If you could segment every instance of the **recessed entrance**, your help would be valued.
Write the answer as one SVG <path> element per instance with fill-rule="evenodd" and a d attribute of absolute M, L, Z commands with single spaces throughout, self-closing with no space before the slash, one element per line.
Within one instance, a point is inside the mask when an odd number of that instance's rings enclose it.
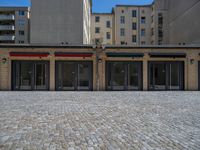
<path fill-rule="evenodd" d="M 76 91 L 85 90 L 85 91 L 92 90 L 92 79 L 93 81 L 92 74 L 92 62 L 71 62 L 63 61 L 59 61 L 57 62 L 56 63 L 56 90 Z"/>
<path fill-rule="evenodd" d="M 149 90 L 183 90 L 184 88 L 184 62 L 149 62 Z"/>
<path fill-rule="evenodd" d="M 106 67 L 106 73 L 107 77 L 106 78 L 107 90 L 142 90 L 142 62 L 107 62 Z"/>
<path fill-rule="evenodd" d="M 48 90 L 49 88 L 49 62 L 43 61 L 13 61 L 12 64 L 12 90 Z"/>

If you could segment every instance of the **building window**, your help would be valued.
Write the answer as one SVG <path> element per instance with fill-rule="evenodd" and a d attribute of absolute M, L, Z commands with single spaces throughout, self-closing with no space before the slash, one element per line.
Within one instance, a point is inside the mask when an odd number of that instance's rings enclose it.
<path fill-rule="evenodd" d="M 107 32 L 106 35 L 107 39 L 111 39 L 111 35 L 110 32 Z"/>
<path fill-rule="evenodd" d="M 151 23 L 155 22 L 154 21 L 154 16 L 151 16 Z"/>
<path fill-rule="evenodd" d="M 19 26 L 24 26 L 25 24 L 25 20 L 19 20 L 18 24 L 19 22 Z"/>
<path fill-rule="evenodd" d="M 134 23 L 132 23 L 132 30 L 137 30 L 137 25 L 134 21 Z"/>
<path fill-rule="evenodd" d="M 146 22 L 146 17 L 141 17 L 141 24 L 145 24 Z"/>
<path fill-rule="evenodd" d="M 147 43 L 145 41 L 141 41 L 141 45 L 145 45 Z"/>
<path fill-rule="evenodd" d="M 136 43 L 137 40 L 136 35 L 132 35 L 132 42 L 135 43 Z"/>
<path fill-rule="evenodd" d="M 99 16 L 95 16 L 95 22 L 100 22 L 100 17 Z"/>
<path fill-rule="evenodd" d="M 123 28 L 120 29 L 120 34 L 121 36 L 125 36 L 125 29 Z"/>
<path fill-rule="evenodd" d="M 124 13 L 124 10 L 120 11 L 123 13 Z"/>
<path fill-rule="evenodd" d="M 125 24 L 125 16 L 121 16 L 120 19 L 121 24 Z"/>
<path fill-rule="evenodd" d="M 100 44 L 100 39 L 96 38 L 98 39 L 95 39 L 95 44 Z"/>
<path fill-rule="evenodd" d="M 22 36 L 26 33 L 22 30 L 19 30 L 19 35 Z"/>
<path fill-rule="evenodd" d="M 136 10 L 132 10 L 132 16 L 133 18 L 137 17 L 137 11 Z"/>
<path fill-rule="evenodd" d="M 110 21 L 107 21 L 106 23 L 106 27 L 109 28 L 111 27 L 111 25 Z"/>
<path fill-rule="evenodd" d="M 95 28 L 95 33 L 100 33 L 100 28 L 98 27 Z"/>
<path fill-rule="evenodd" d="M 25 11 L 19 10 L 19 16 L 24 16 L 25 15 Z"/>
<path fill-rule="evenodd" d="M 24 44 L 24 41 L 19 41 L 19 44 Z"/>
<path fill-rule="evenodd" d="M 142 14 L 146 13 L 145 12 L 145 10 L 142 10 Z"/>
<path fill-rule="evenodd" d="M 141 29 L 141 36 L 145 36 L 146 32 L 146 30 L 145 29 Z"/>
<path fill-rule="evenodd" d="M 154 28 L 151 28 L 151 34 L 153 37 L 154 33 Z"/>
<path fill-rule="evenodd" d="M 121 41 L 121 45 L 126 45 L 126 42 L 125 41 Z"/>

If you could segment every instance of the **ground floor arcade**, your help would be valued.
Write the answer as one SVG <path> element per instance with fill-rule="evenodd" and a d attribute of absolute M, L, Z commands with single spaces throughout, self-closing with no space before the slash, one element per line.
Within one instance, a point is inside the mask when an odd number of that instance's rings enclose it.
<path fill-rule="evenodd" d="M 198 90 L 200 86 L 199 82 L 200 72 L 199 74 L 200 66 L 200 47 L 110 47 L 101 47 L 97 48 L 93 46 L 23 46 L 18 46 L 1 46 L 0 53 L 0 90 L 16 90 L 14 91 L 24 90 L 55 91 L 100 91 L 104 90 L 111 91 L 119 91 L 164 90 Z"/>

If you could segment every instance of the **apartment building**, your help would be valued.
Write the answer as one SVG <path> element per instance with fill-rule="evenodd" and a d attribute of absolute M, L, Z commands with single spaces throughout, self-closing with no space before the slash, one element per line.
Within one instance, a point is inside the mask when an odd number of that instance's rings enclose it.
<path fill-rule="evenodd" d="M 109 43 L 109 41 L 107 37 L 108 32 L 112 32 L 112 43 L 110 44 L 119 45 L 150 45 L 151 43 L 151 27 L 149 26 L 151 23 L 151 16 L 148 14 L 151 14 L 152 9 L 151 9 L 150 5 L 137 6 L 131 5 L 116 5 L 118 6 L 114 7 L 112 13 L 100 14 L 102 13 L 96 13 L 92 14 L 92 25 L 91 36 L 93 40 L 92 43 L 96 43 L 95 38 L 100 44 L 105 44 Z M 112 28 L 108 31 L 106 24 L 107 19 L 108 20 L 112 21 Z"/>
<path fill-rule="evenodd" d="M 29 43 L 29 8 L 27 7 L 0 7 L 0 43 L 14 44 L 18 43 L 20 44 Z"/>
<path fill-rule="evenodd" d="M 38 43 L 66 45 L 67 44 L 89 44 L 91 40 L 90 36 L 91 22 L 91 10 L 92 0 L 31 0 L 31 16 L 30 43 L 36 44 Z"/>
<path fill-rule="evenodd" d="M 117 5 L 113 8 L 113 12 L 111 14 L 107 14 L 107 16 L 112 15 L 114 19 L 113 27 L 112 29 L 114 37 L 113 38 L 113 44 L 118 45 L 136 45 L 134 46 L 143 45 L 156 45 L 179 44 L 177 45 L 184 44 L 200 44 L 200 32 L 199 28 L 200 24 L 199 16 L 200 12 L 200 0 L 190 0 L 192 1 L 185 0 L 155 0 L 152 4 L 148 5 Z M 92 28 L 98 28 L 98 24 L 92 21 Z M 94 40 L 97 35 L 95 34 L 93 29 L 91 36 Z M 101 32 L 105 30 L 102 25 Z M 104 16 L 99 15 L 101 19 Z M 107 39 L 103 39 L 100 41 L 104 41 Z"/>
<path fill-rule="evenodd" d="M 169 8 L 169 0 L 156 0 L 152 3 L 151 8 L 152 9 L 151 16 L 151 45 L 161 45 L 172 44 L 169 41 L 169 18 L 168 20 L 169 14 L 168 12 Z"/>
<path fill-rule="evenodd" d="M 115 18 L 115 44 L 118 45 L 145 45 L 145 44 L 149 45 L 150 37 L 150 30 L 151 32 L 149 25 L 151 21 L 151 19 L 149 15 L 151 13 L 151 9 L 149 5 L 145 6 L 141 6 L 123 5 L 118 5 L 114 8 Z"/>
<path fill-rule="evenodd" d="M 94 44 L 98 44 L 113 45 L 114 43 L 114 25 L 114 14 L 112 13 L 93 13 L 91 19 L 92 23 L 91 30 L 91 43 Z"/>

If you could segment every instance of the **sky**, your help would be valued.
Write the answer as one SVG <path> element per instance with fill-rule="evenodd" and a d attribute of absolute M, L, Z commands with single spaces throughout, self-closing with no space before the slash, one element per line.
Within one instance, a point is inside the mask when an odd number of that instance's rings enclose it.
<path fill-rule="evenodd" d="M 152 3 L 153 0 L 93 0 L 93 12 L 100 12 L 102 13 L 107 12 L 111 12 L 112 8 L 113 7 L 117 4 L 130 5 L 130 4 L 135 5 L 141 5 L 148 4 Z M 30 0 L 0 0 L 0 6 L 30 6 Z"/>

